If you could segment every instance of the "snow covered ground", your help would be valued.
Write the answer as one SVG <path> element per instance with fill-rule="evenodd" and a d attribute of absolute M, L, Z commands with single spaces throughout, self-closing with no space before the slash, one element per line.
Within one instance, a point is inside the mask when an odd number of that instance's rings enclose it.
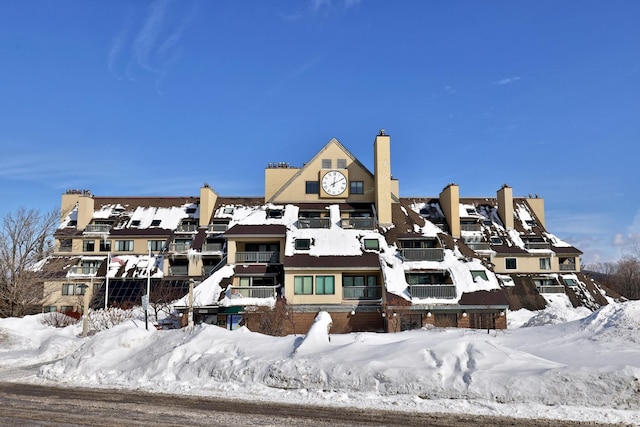
<path fill-rule="evenodd" d="M 0 320 L 0 380 L 8 380 L 61 385 L 137 389 L 162 392 L 323 405 L 367 407 L 411 411 L 467 413 L 535 418 L 565 419 L 613 423 L 640 424 L 640 302 L 614 303 L 594 313 L 567 308 L 569 302 L 558 296 L 545 311 L 539 312 L 518 311 L 509 314 L 511 330 L 490 332 L 464 329 L 427 329 L 391 334 L 359 333 L 344 335 L 327 335 L 330 315 L 322 312 L 306 336 L 269 337 L 242 329 L 231 331 L 208 325 L 169 331 L 146 330 L 143 320 L 134 319 L 85 338 L 80 337 L 81 324 L 60 328 L 45 326 L 40 322 L 42 315 Z"/>

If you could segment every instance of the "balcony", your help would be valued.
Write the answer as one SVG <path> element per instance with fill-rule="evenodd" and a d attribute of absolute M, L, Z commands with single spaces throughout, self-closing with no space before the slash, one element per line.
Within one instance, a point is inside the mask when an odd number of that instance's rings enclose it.
<path fill-rule="evenodd" d="M 537 289 L 539 293 L 544 294 L 552 294 L 565 293 L 565 289 L 564 286 L 558 285 L 545 285 L 541 286 L 537 286 Z"/>
<path fill-rule="evenodd" d="M 559 267 L 560 271 L 576 271 L 576 264 L 560 264 Z"/>
<path fill-rule="evenodd" d="M 461 232 L 462 231 L 473 232 L 477 232 L 481 231 L 481 224 L 477 223 L 464 223 L 460 225 Z"/>
<path fill-rule="evenodd" d="M 172 252 L 177 253 L 181 253 L 188 252 L 191 248 L 191 243 L 189 242 L 179 242 L 177 243 L 170 243 L 169 246 L 169 251 Z"/>
<path fill-rule="evenodd" d="M 202 245 L 201 253 L 205 254 L 210 253 L 218 254 L 222 253 L 223 249 L 223 244 L 221 243 L 206 243 Z"/>
<path fill-rule="evenodd" d="M 169 275 L 172 276 L 188 276 L 188 265 L 173 265 L 169 267 Z"/>
<path fill-rule="evenodd" d="M 341 220 L 343 230 L 344 229 L 353 229 L 366 230 L 370 230 L 374 229 L 374 218 L 345 218 Z"/>
<path fill-rule="evenodd" d="M 176 232 L 181 233 L 192 233 L 198 230 L 198 225 L 196 224 L 185 223 L 187 224 L 179 224 L 177 228 L 176 227 Z"/>
<path fill-rule="evenodd" d="M 330 218 L 298 218 L 298 229 L 330 229 Z"/>
<path fill-rule="evenodd" d="M 209 224 L 207 228 L 207 233 L 222 233 L 226 232 L 228 228 L 228 224 Z"/>
<path fill-rule="evenodd" d="M 488 242 L 465 242 L 466 245 L 471 249 L 475 251 L 491 250 L 490 245 Z"/>
<path fill-rule="evenodd" d="M 402 258 L 406 261 L 435 261 L 439 262 L 444 260 L 444 249 L 440 248 L 401 248 L 401 254 Z"/>
<path fill-rule="evenodd" d="M 547 242 L 525 242 L 525 248 L 529 250 L 530 249 L 549 250 L 551 245 Z"/>
<path fill-rule="evenodd" d="M 95 233 L 100 234 L 109 233 L 111 226 L 110 224 L 88 224 L 85 228 L 83 234 L 91 234 Z"/>
<path fill-rule="evenodd" d="M 409 285 L 409 291 L 412 297 L 412 298 L 421 299 L 433 298 L 438 299 L 455 299 L 457 296 L 456 289 L 455 285 L 445 284 L 436 284 L 434 285 Z"/>
<path fill-rule="evenodd" d="M 280 253 L 277 251 L 267 251 L 265 252 L 236 252 L 235 257 L 235 262 L 239 264 L 250 263 L 259 263 L 270 264 L 279 263 Z"/>
<path fill-rule="evenodd" d="M 237 298 L 241 297 L 248 298 L 275 298 L 277 295 L 277 286 L 257 286 L 239 287 L 233 286 L 231 290 L 231 298 Z"/>
<path fill-rule="evenodd" d="M 381 299 L 382 291 L 381 287 L 377 286 L 350 286 L 346 287 L 343 287 L 343 300 L 376 300 Z"/>
<path fill-rule="evenodd" d="M 94 276 L 97 274 L 98 266 L 92 265 L 81 265 L 79 266 L 72 266 L 69 271 L 69 275 L 80 276 Z"/>

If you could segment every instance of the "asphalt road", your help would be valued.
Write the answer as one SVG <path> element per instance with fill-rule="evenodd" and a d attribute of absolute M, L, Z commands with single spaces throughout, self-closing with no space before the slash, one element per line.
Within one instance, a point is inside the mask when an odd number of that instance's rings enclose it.
<path fill-rule="evenodd" d="M 1 382 L 0 387 L 0 426 L 124 426 L 274 426 L 429 426 L 473 427 L 486 426 L 500 427 L 505 426 L 559 427 L 590 426 L 600 426 L 604 424 L 550 420 L 526 420 L 511 418 L 468 415 L 416 413 L 348 408 L 340 408 L 257 402 L 246 400 L 210 398 L 156 394 L 134 391 L 54 387 L 26 384 Z"/>

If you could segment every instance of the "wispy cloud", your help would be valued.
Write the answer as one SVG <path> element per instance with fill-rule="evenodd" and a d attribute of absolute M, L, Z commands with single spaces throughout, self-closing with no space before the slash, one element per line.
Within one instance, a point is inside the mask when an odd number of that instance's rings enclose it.
<path fill-rule="evenodd" d="M 522 79 L 520 76 L 513 76 L 515 77 L 511 77 L 505 78 L 495 81 L 492 82 L 493 85 L 505 85 L 513 83 L 518 81 Z"/>
<path fill-rule="evenodd" d="M 180 49 L 180 42 L 184 33 L 188 28 L 196 13 L 195 3 L 187 2 L 176 3 L 171 0 L 157 0 L 148 7 L 143 16 L 136 19 L 133 9 L 128 10 L 122 26 L 112 41 L 108 56 L 108 65 L 110 73 L 116 78 L 137 81 L 136 74 L 140 71 L 154 75 L 158 92 L 160 83 L 168 71 L 170 64 L 178 58 Z M 187 3 L 191 5 L 187 10 L 183 10 L 182 6 Z M 172 4 L 177 4 L 176 10 L 172 9 Z"/>
<path fill-rule="evenodd" d="M 613 238 L 612 244 L 617 247 L 624 249 L 628 249 L 634 247 L 640 247 L 640 211 L 638 211 L 635 216 L 631 224 L 627 228 L 625 232 L 616 233 Z"/>
<path fill-rule="evenodd" d="M 280 14 L 282 18 L 287 21 L 298 21 L 306 16 L 317 17 L 325 17 L 330 15 L 337 11 L 345 11 L 357 7 L 361 2 L 361 0 L 309 0 L 305 9 L 300 9 L 293 13 Z"/>

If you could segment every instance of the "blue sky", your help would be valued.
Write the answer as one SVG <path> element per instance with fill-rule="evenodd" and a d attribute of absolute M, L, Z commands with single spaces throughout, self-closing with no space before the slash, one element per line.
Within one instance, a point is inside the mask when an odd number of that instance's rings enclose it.
<path fill-rule="evenodd" d="M 434 196 L 450 182 L 458 183 L 462 197 L 491 196 L 506 182 L 517 196 L 537 194 L 545 198 L 548 230 L 585 251 L 584 262 L 615 259 L 633 243 L 640 243 L 640 180 L 638 172 L 640 134 L 640 1 L 385 1 L 379 0 L 251 1 L 159 0 L 69 1 L 0 1 L 0 168 L 1 216 L 22 206 L 47 210 L 59 207 L 60 195 L 68 188 L 90 189 L 96 195 L 196 195 L 205 181 L 222 195 L 261 196 L 266 163 L 284 161 L 300 167 L 334 136 L 372 170 L 374 136 L 383 127 L 392 137 L 392 174 L 400 180 L 401 196 Z"/>

